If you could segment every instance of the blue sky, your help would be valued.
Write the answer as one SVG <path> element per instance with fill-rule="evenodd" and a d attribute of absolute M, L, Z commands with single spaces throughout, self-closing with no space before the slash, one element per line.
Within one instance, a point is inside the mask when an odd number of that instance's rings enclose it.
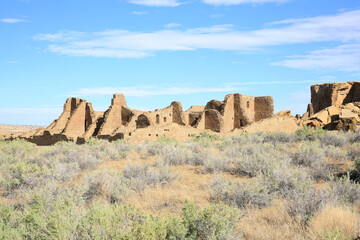
<path fill-rule="evenodd" d="M 227 93 L 239 92 L 245 95 L 260 96 L 270 95 L 274 97 L 275 111 L 290 109 L 293 114 L 304 113 L 310 98 L 309 87 L 316 83 L 360 80 L 360 2 L 355 0 L 140 0 L 61 0 L 0 0 L 0 124 L 23 124 L 46 125 L 59 116 L 66 98 L 72 96 L 83 98 L 91 102 L 96 110 L 104 110 L 108 108 L 113 93 L 121 92 L 125 94 L 129 107 L 145 110 L 167 107 L 173 100 L 181 101 L 185 110 L 192 105 L 203 105 L 212 98 L 222 100 Z"/>

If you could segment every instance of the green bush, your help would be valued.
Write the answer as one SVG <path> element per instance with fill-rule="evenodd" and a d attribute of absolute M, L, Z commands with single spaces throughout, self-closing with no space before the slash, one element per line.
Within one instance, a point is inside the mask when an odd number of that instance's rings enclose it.
<path fill-rule="evenodd" d="M 306 140 L 314 140 L 320 136 L 323 136 L 327 134 L 327 131 L 321 128 L 315 128 L 307 126 L 306 126 L 301 129 L 299 129 L 296 131 L 296 135 L 301 139 Z"/>

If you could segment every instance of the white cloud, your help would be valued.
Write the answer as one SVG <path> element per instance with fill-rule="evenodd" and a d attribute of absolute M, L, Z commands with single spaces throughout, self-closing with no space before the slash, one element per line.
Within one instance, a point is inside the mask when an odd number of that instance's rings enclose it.
<path fill-rule="evenodd" d="M 170 23 L 163 26 L 166 28 L 176 28 L 182 25 L 178 23 Z"/>
<path fill-rule="evenodd" d="M 115 30 L 89 33 L 64 31 L 53 34 L 39 34 L 33 39 L 54 42 L 46 48 L 52 52 L 65 55 L 76 56 L 110 57 L 121 58 L 135 58 L 151 56 L 160 51 L 187 51 L 201 49 L 241 51 L 246 51 L 269 46 L 304 43 L 337 41 L 342 42 L 356 42 L 360 41 L 360 10 L 356 10 L 333 15 L 299 19 L 292 19 L 274 23 L 269 27 L 261 29 L 249 31 L 238 31 L 232 24 L 216 25 L 210 27 L 186 29 L 187 30 L 170 29 L 160 30 L 152 32 L 136 32 L 124 30 Z"/>
<path fill-rule="evenodd" d="M 4 19 L 0 19 L 0 22 L 13 24 L 16 23 L 22 22 L 26 22 L 28 21 L 24 19 L 10 18 L 6 18 Z"/>
<path fill-rule="evenodd" d="M 294 56 L 290 57 L 291 59 L 283 60 L 285 61 L 271 63 L 271 65 L 279 66 L 283 66 L 292 68 L 312 70 L 321 69 L 328 69 L 344 71 L 360 71 L 360 44 L 345 44 L 334 48 L 324 49 L 314 51 L 310 52 L 310 54 L 302 56 Z"/>
<path fill-rule="evenodd" d="M 122 93 L 127 96 L 137 96 L 137 97 L 165 95 L 183 95 L 199 93 L 224 92 L 236 91 L 240 89 L 236 87 L 223 86 L 217 87 L 189 87 L 177 86 L 173 87 L 151 86 L 137 86 L 135 87 L 111 87 L 89 88 L 82 88 L 74 93 L 81 96 L 98 95 L 110 95 L 116 93 Z"/>
<path fill-rule="evenodd" d="M 166 7 L 175 7 L 180 5 L 182 3 L 180 3 L 176 0 L 129 0 L 130 3 L 141 5 L 149 6 Z"/>
<path fill-rule="evenodd" d="M 133 11 L 132 13 L 135 15 L 145 15 L 149 13 L 145 11 L 144 11 Z"/>
<path fill-rule="evenodd" d="M 203 0 L 204 3 L 217 6 L 222 5 L 228 6 L 230 5 L 249 4 L 255 4 L 274 3 L 285 3 L 291 1 L 289 0 Z"/>

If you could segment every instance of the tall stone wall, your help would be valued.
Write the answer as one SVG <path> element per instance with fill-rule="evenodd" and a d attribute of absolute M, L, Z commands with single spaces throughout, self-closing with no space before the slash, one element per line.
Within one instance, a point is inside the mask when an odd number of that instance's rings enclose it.
<path fill-rule="evenodd" d="M 266 97 L 255 97 L 255 107 L 254 105 L 255 111 L 255 122 L 271 117 L 274 113 L 274 109 L 273 98 L 269 96 L 264 96 Z"/>

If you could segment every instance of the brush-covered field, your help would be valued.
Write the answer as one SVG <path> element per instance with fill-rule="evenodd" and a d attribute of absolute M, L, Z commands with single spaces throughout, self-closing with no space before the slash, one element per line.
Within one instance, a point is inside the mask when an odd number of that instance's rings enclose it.
<path fill-rule="evenodd" d="M 326 132 L 305 127 L 294 134 L 276 133 L 266 134 L 262 133 L 223 137 L 203 133 L 183 143 L 163 137 L 154 142 L 145 142 L 135 145 L 122 141 L 111 142 L 94 139 L 82 145 L 66 142 L 47 147 L 40 147 L 22 140 L 10 141 L 0 141 L 0 239 L 224 239 L 332 239 L 336 240 L 355 239 L 360 235 L 360 187 L 358 183 L 360 167 L 360 133 Z"/>

